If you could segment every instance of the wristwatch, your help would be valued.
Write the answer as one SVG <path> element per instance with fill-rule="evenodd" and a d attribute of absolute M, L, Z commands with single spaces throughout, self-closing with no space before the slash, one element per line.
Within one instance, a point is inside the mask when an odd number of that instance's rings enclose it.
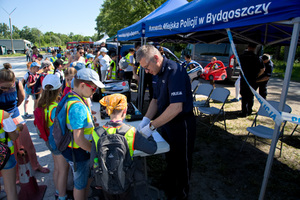
<path fill-rule="evenodd" d="M 151 131 L 157 130 L 156 129 L 152 123 L 151 124 L 150 122 L 149 127 Z"/>

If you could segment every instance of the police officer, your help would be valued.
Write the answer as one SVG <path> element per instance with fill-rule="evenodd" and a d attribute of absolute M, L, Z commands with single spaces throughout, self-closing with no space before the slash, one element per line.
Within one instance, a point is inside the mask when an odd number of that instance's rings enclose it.
<path fill-rule="evenodd" d="M 270 55 L 268 54 L 263 54 L 263 57 L 262 55 L 261 59 L 264 65 L 264 70 L 263 70 L 261 75 L 258 78 L 256 82 L 257 82 L 259 90 L 259 94 L 265 99 L 266 99 L 267 93 L 267 84 L 272 74 L 273 68 L 273 63 L 270 59 Z"/>
<path fill-rule="evenodd" d="M 257 89 L 257 85 L 256 81 L 259 74 L 264 68 L 264 67 L 258 56 L 255 53 L 256 45 L 252 43 L 250 43 L 247 50 L 240 56 L 241 67 L 247 80 L 251 87 L 255 90 Z M 245 80 L 243 76 L 241 74 L 240 93 L 242 97 L 242 111 L 240 115 L 240 117 L 245 117 L 249 115 L 251 115 L 254 102 L 254 96 Z"/>
<path fill-rule="evenodd" d="M 194 144 L 196 129 L 196 123 L 193 111 L 193 101 L 190 80 L 185 69 L 177 63 L 162 56 L 158 50 L 153 45 L 144 45 L 136 53 L 137 60 L 144 69 L 146 73 L 150 73 L 156 77 L 153 82 L 154 93 L 146 114 L 138 128 L 143 134 L 148 135 L 152 133 L 156 128 L 161 127 L 161 131 L 163 136 L 170 145 L 170 152 L 166 153 L 167 167 L 167 184 L 165 184 L 169 198 L 184 199 L 188 199 L 189 187 L 192 163 L 192 155 Z M 154 119 L 157 113 L 158 117 Z"/>

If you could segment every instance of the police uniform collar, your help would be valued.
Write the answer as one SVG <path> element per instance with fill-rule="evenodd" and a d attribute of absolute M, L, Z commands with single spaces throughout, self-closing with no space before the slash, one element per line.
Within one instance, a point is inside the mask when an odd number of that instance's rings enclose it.
<path fill-rule="evenodd" d="M 163 57 L 163 60 L 161 69 L 159 73 L 157 74 L 161 74 L 165 72 L 163 71 L 167 70 L 165 69 L 168 65 L 167 66 L 168 59 L 165 57 Z"/>

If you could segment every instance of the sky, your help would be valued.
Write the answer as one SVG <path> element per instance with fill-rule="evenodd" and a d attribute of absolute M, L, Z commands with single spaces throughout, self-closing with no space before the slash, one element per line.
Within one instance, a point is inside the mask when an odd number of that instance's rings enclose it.
<path fill-rule="evenodd" d="M 51 31 L 55 33 L 69 34 L 71 32 L 85 36 L 91 36 L 95 34 L 96 21 L 95 20 L 98 15 L 99 15 L 101 6 L 104 0 L 33 0 L 0 0 L 0 23 L 6 23 L 9 27 L 9 15 L 2 9 L 4 8 L 10 14 L 16 7 L 16 9 L 11 15 L 12 26 L 13 25 L 17 27 L 21 30 L 24 26 L 28 26 L 30 28 L 37 28 L 43 33 Z"/>

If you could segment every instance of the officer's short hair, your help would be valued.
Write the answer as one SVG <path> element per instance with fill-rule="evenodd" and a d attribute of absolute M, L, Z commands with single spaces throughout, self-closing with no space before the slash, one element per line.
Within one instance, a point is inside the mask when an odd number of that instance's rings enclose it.
<path fill-rule="evenodd" d="M 146 62 L 148 62 L 152 59 L 153 59 L 154 54 L 155 55 L 160 55 L 161 57 L 161 53 L 160 53 L 157 48 L 152 45 L 143 45 L 136 53 L 136 58 L 137 62 L 141 62 L 139 61 L 143 58 L 145 58 Z"/>

